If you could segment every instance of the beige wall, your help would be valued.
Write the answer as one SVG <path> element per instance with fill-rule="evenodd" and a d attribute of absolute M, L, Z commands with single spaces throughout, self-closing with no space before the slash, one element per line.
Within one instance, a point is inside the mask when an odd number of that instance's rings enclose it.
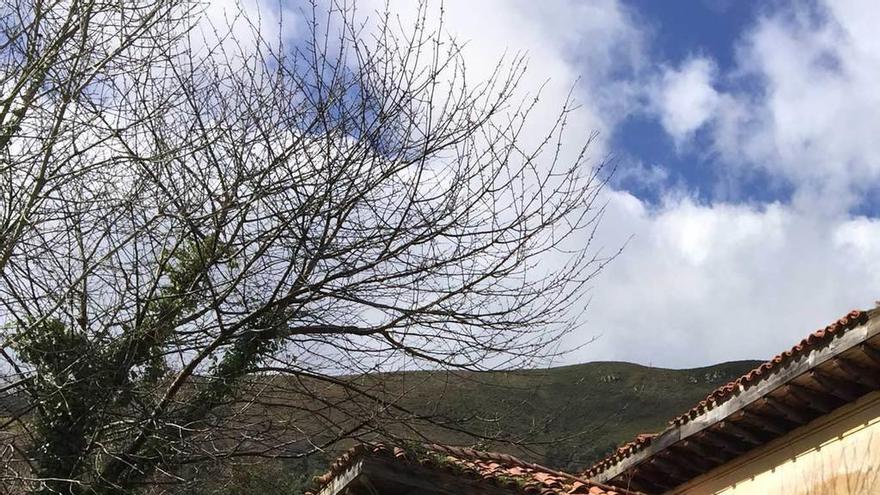
<path fill-rule="evenodd" d="M 880 392 L 875 392 L 824 417 L 818 419 L 776 440 L 741 458 L 717 468 L 669 493 L 677 495 L 777 495 L 871 495 L 880 494 Z"/>

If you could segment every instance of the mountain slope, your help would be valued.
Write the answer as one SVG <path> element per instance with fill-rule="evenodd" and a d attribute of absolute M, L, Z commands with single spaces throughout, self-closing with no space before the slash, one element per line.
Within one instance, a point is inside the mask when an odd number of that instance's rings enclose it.
<path fill-rule="evenodd" d="M 484 448 L 503 451 L 556 468 L 577 472 L 621 443 L 631 440 L 637 433 L 661 431 L 668 420 L 688 409 L 717 387 L 739 376 L 758 365 L 759 361 L 737 361 L 702 368 L 683 370 L 671 370 L 617 362 L 598 362 L 548 369 L 498 373 L 462 373 L 449 376 L 428 373 L 410 374 L 404 378 L 412 390 L 406 402 L 416 410 L 420 404 L 440 404 L 440 410 L 452 417 L 477 417 L 467 426 L 493 438 L 521 440 L 536 443 L 528 450 L 512 448 L 501 442 L 486 442 Z M 468 440 L 437 430 L 433 435 L 446 443 L 460 443 Z"/>

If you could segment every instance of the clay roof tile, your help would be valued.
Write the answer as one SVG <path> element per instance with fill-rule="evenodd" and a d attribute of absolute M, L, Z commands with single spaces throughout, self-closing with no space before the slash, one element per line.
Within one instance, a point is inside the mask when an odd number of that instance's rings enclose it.
<path fill-rule="evenodd" d="M 510 455 L 478 451 L 473 449 L 431 444 L 413 448 L 376 444 L 368 446 L 359 445 L 341 455 L 326 474 L 315 478 L 315 482 L 318 486 L 316 493 L 362 456 L 374 456 L 435 469 L 442 469 L 454 476 L 465 476 L 510 489 L 511 493 L 545 495 L 581 494 L 606 495 L 621 495 L 629 493 L 597 483 L 535 464 L 528 463 Z M 648 435 L 642 441 L 650 441 Z"/>

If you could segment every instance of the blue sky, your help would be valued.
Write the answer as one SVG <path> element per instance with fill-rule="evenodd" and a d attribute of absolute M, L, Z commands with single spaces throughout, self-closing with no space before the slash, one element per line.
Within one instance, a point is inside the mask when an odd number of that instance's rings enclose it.
<path fill-rule="evenodd" d="M 819 28 L 818 38 L 833 32 L 845 40 L 854 34 L 847 31 L 846 21 L 821 2 L 757 2 L 718 0 L 703 0 L 691 2 L 656 2 L 629 0 L 621 4 L 641 31 L 651 42 L 643 44 L 643 53 L 649 60 L 648 65 L 668 73 L 695 61 L 706 62 L 712 75 L 711 85 L 715 91 L 737 95 L 748 105 L 761 106 L 772 87 L 765 79 L 767 73 L 751 71 L 749 45 L 763 33 L 781 27 L 791 28 L 790 36 L 799 44 L 810 45 L 811 28 Z M 733 202 L 758 204 L 776 201 L 791 202 L 798 189 L 797 178 L 774 173 L 761 160 L 738 157 L 749 168 L 737 167 L 713 145 L 714 134 L 702 126 L 692 130 L 684 141 L 664 128 L 662 116 L 655 112 L 630 112 L 613 128 L 609 137 L 611 149 L 623 167 L 649 164 L 657 166 L 664 172 L 662 183 L 648 187 L 631 174 L 624 173 L 616 185 L 651 203 L 661 199 L 664 190 L 676 186 L 686 188 L 700 202 Z M 850 213 L 873 217 L 878 215 L 878 203 L 874 198 L 877 187 L 872 179 L 846 192 L 861 194 L 845 205 Z M 846 54 L 833 53 L 838 46 L 831 42 L 831 47 L 821 46 L 815 59 L 806 64 L 821 67 L 826 65 L 830 72 L 845 72 Z M 869 3 L 841 2 L 868 19 L 880 20 Z M 856 97 L 850 97 L 850 104 L 859 105 Z M 815 47 L 808 47 L 804 55 L 808 56 Z M 807 108 L 810 102 L 804 101 L 802 107 Z M 805 138 L 824 139 L 818 135 Z M 821 45 L 829 40 L 816 40 Z"/>
<path fill-rule="evenodd" d="M 701 57 L 713 60 L 719 72 L 725 73 L 735 69 L 736 43 L 755 22 L 762 2 L 711 0 L 700 0 L 689 2 L 630 1 L 624 4 L 641 28 L 653 41 L 645 46 L 645 53 L 652 61 L 676 65 L 695 57 Z M 644 163 L 660 164 L 669 175 L 663 186 L 668 187 L 676 183 L 686 186 L 703 201 L 726 200 L 764 201 L 787 198 L 792 191 L 782 183 L 769 181 L 765 174 L 754 172 L 748 176 L 728 177 L 723 167 L 713 167 L 714 155 L 706 149 L 706 132 L 695 132 L 693 144 L 683 149 L 678 148 L 673 138 L 665 132 L 658 116 L 637 113 L 629 116 L 614 128 L 610 137 L 612 150 L 624 167 L 632 161 Z M 653 202 L 658 199 L 659 190 L 645 187 L 628 174 L 617 184 L 641 198 Z"/>
<path fill-rule="evenodd" d="M 880 2 L 868 0 L 783 1 L 707 0 L 679 1 L 607 0 L 537 2 L 526 0 L 446 0 L 444 30 L 467 45 L 464 55 L 470 81 L 486 76 L 502 53 L 525 52 L 530 60 L 524 91 L 545 85 L 541 103 L 533 116 L 534 137 L 551 122 L 570 89 L 581 107 L 570 123 L 573 148 L 594 130 L 600 133 L 591 153 L 596 161 L 613 155 L 620 169 L 604 198 L 608 205 L 597 243 L 608 253 L 626 243 L 624 252 L 594 282 L 586 318 L 563 345 L 573 347 L 596 338 L 564 361 L 623 360 L 673 367 L 699 366 L 727 360 L 770 357 L 853 308 L 870 308 L 880 296 L 880 159 L 880 47 Z M 389 2 L 403 24 L 413 21 L 413 1 Z M 364 16 L 383 8 L 386 0 L 361 0 L 357 5 Z M 270 11 L 277 3 L 266 0 L 248 0 L 252 6 L 263 2 Z"/>
<path fill-rule="evenodd" d="M 669 60 L 682 60 L 690 56 L 702 54 L 711 54 L 721 67 L 732 67 L 734 60 L 734 42 L 755 19 L 758 7 L 767 3 L 754 1 L 712 0 L 698 0 L 683 2 L 668 2 L 627 0 L 624 5 L 632 11 L 645 30 L 651 30 L 653 56 Z"/>

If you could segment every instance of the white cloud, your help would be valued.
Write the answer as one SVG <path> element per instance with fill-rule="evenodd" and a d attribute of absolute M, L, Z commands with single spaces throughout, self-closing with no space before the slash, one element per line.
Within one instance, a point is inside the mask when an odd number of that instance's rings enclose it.
<path fill-rule="evenodd" d="M 737 48 L 737 66 L 722 74 L 709 58 L 693 58 L 652 78 L 646 91 L 650 109 L 679 147 L 690 140 L 698 129 L 707 128 L 715 150 L 721 160 L 715 167 L 757 168 L 793 184 L 796 192 L 793 202 L 763 204 L 699 203 L 687 194 L 668 194 L 660 205 L 652 207 L 623 191 L 612 191 L 601 239 L 612 246 L 634 235 L 624 253 L 598 279 L 587 323 L 577 339 L 599 334 L 600 340 L 570 358 L 571 362 L 602 359 L 629 360 L 666 366 L 693 366 L 734 359 L 765 358 L 791 346 L 810 331 L 823 326 L 853 308 L 869 308 L 880 295 L 873 290 L 880 285 L 880 220 L 847 213 L 880 178 L 880 93 L 875 89 L 880 68 L 880 39 L 876 35 L 876 19 L 880 18 L 880 3 L 845 1 L 822 4 L 814 11 L 800 5 L 766 13 L 744 36 Z"/>
<path fill-rule="evenodd" d="M 601 338 L 568 360 L 627 360 L 663 366 L 694 366 L 736 359 L 765 359 L 793 345 L 810 332 L 830 322 L 854 308 L 870 307 L 877 295 L 871 291 L 880 281 L 880 221 L 865 218 L 823 217 L 778 202 L 760 207 L 729 204 L 700 205 L 688 196 L 670 197 L 654 210 L 626 192 L 612 192 L 601 238 L 612 245 L 634 234 L 623 254 L 599 276 L 585 326 L 577 336 L 578 340 L 594 334 Z"/>
<path fill-rule="evenodd" d="M 629 187 L 633 187 L 654 192 L 661 192 L 670 180 L 670 175 L 668 169 L 659 164 L 647 164 L 640 160 L 625 156 L 621 160 L 621 161 L 612 179 L 617 188 L 624 189 Z"/>
<path fill-rule="evenodd" d="M 802 4 L 773 12 L 760 19 L 738 47 L 738 66 L 729 76 L 745 82 L 744 88 L 724 95 L 719 103 L 715 131 L 716 148 L 729 164 L 758 167 L 789 180 L 805 200 L 814 201 L 821 195 L 832 197 L 843 210 L 862 200 L 863 185 L 880 179 L 880 96 L 877 90 L 877 75 L 880 71 L 880 44 L 876 35 L 876 19 L 880 18 L 880 5 L 876 2 L 833 1 L 812 10 Z"/>
<path fill-rule="evenodd" d="M 688 60 L 677 70 L 673 69 L 665 70 L 658 85 L 654 98 L 663 128 L 674 138 L 675 142 L 679 145 L 690 137 L 714 115 L 720 97 L 712 85 L 716 69 L 714 63 L 706 58 L 699 57 Z"/>

